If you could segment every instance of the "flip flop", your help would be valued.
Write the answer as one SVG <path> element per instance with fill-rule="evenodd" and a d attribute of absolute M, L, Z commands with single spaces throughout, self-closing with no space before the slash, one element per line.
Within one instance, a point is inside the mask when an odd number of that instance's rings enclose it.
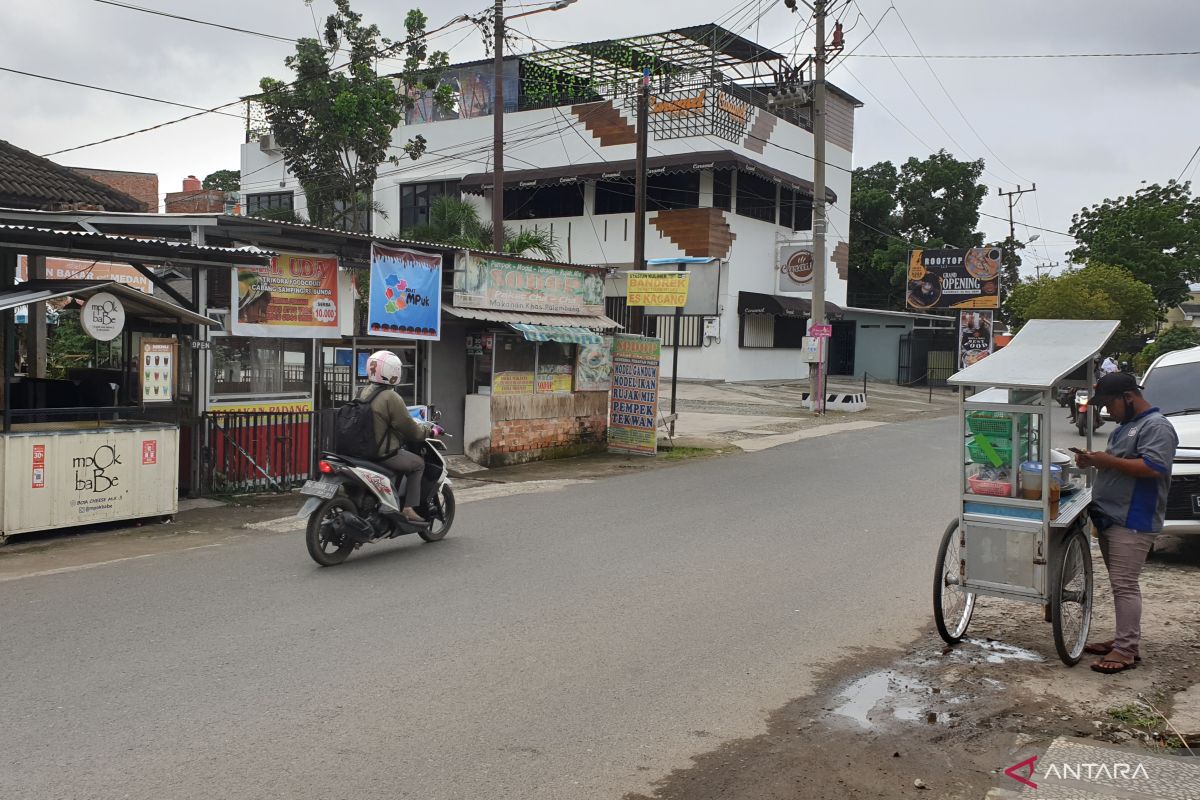
<path fill-rule="evenodd" d="M 1089 644 L 1085 645 L 1083 652 L 1089 654 L 1104 656 L 1109 654 L 1112 650 L 1113 640 Z M 1134 659 L 1137 663 L 1142 660 L 1139 654 Z"/>
<path fill-rule="evenodd" d="M 1137 666 L 1137 662 L 1124 662 L 1103 658 L 1091 665 L 1091 670 L 1104 674 L 1115 674 L 1123 671 L 1135 669 Z M 1113 666 L 1103 666 L 1105 665 L 1115 665 Z"/>

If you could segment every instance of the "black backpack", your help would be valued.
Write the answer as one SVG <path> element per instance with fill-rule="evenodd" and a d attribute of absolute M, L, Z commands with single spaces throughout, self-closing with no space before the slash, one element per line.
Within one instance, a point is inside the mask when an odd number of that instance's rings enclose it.
<path fill-rule="evenodd" d="M 375 435 L 374 414 L 370 404 L 380 393 L 389 387 L 377 386 L 364 400 L 356 398 L 337 409 L 334 428 L 335 436 L 335 452 L 340 455 L 362 459 L 373 459 L 379 456 L 379 441 Z"/>

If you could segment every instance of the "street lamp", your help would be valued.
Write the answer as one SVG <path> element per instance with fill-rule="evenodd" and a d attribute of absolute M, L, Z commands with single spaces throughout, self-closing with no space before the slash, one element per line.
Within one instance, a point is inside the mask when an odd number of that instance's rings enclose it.
<path fill-rule="evenodd" d="M 503 138 L 504 134 L 503 117 L 504 112 L 503 75 L 504 25 L 506 21 L 547 11 L 559 11 L 574 3 L 577 0 L 557 0 L 546 7 L 516 14 L 505 19 L 503 5 L 505 0 L 495 0 L 494 15 L 494 72 L 493 107 L 494 129 L 493 178 L 492 203 L 493 251 L 503 252 L 504 237 L 503 224 L 504 220 L 503 179 Z"/>

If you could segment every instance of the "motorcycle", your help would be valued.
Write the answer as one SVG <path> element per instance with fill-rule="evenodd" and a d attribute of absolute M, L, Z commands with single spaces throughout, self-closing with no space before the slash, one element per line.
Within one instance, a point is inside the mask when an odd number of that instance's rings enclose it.
<path fill-rule="evenodd" d="M 1057 401 L 1062 408 L 1070 408 L 1075 394 L 1075 390 L 1069 387 L 1063 387 L 1058 390 L 1056 397 Z"/>
<path fill-rule="evenodd" d="M 1075 425 L 1080 436 L 1087 436 L 1087 419 L 1091 418 L 1093 431 L 1099 430 L 1104 424 L 1101 413 L 1101 407 L 1089 404 L 1089 392 L 1085 390 L 1078 390 L 1075 395 Z"/>
<path fill-rule="evenodd" d="M 425 460 L 418 511 L 428 524 L 413 523 L 403 516 L 399 498 L 405 495 L 407 476 L 399 478 L 378 463 L 327 452 L 323 453 L 318 463 L 320 479 L 307 481 L 299 492 L 309 497 L 296 516 L 307 519 L 306 542 L 309 555 L 320 566 L 332 566 L 344 562 L 354 550 L 371 543 L 414 533 L 426 542 L 440 541 L 448 534 L 454 520 L 455 500 L 444 457 L 446 447 L 441 438 L 449 435 L 435 422 L 427 425 L 432 436 L 420 444 L 405 446 Z"/>

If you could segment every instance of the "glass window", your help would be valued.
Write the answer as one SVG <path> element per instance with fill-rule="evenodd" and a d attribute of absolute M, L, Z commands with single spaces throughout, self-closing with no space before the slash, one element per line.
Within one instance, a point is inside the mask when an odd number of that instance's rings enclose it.
<path fill-rule="evenodd" d="M 683 208 L 695 208 L 699 206 L 700 177 L 699 171 L 675 174 L 664 174 L 649 176 L 647 180 L 647 208 L 652 211 L 657 210 Z"/>
<path fill-rule="evenodd" d="M 494 368 L 492 378 L 492 395 L 532 394 L 535 389 L 535 376 L 537 360 L 537 345 L 517 335 L 496 335 L 494 341 Z"/>
<path fill-rule="evenodd" d="M 253 215 L 257 212 L 269 210 L 292 210 L 294 206 L 294 194 L 290 192 L 281 192 L 277 193 L 269 193 L 247 194 L 246 199 L 246 215 Z"/>
<path fill-rule="evenodd" d="M 779 224 L 794 231 L 808 231 L 812 229 L 812 200 L 810 195 L 795 190 L 784 188 L 781 192 L 781 204 Z"/>
<path fill-rule="evenodd" d="M 308 394 L 312 392 L 312 345 L 311 340 L 237 337 L 213 337 L 212 342 L 212 391 L 215 396 L 246 395 L 252 396 Z"/>
<path fill-rule="evenodd" d="M 582 183 L 566 185 L 511 189 L 506 189 L 504 197 L 504 219 L 509 220 L 537 219 L 582 216 L 584 203 Z"/>
<path fill-rule="evenodd" d="M 1200 363 L 1187 363 L 1170 366 L 1156 367 L 1147 373 L 1143 382 L 1143 394 L 1147 400 L 1166 414 L 1200 408 L 1200 394 L 1196 391 L 1200 383 Z"/>
<path fill-rule="evenodd" d="M 538 345 L 537 373 L 536 389 L 537 393 L 548 393 L 571 392 L 573 388 L 573 379 L 575 360 L 575 344 L 552 342 L 545 342 Z"/>
<path fill-rule="evenodd" d="M 631 181 L 597 181 L 595 185 L 595 214 L 633 213 L 635 209 L 635 184 Z"/>
<path fill-rule="evenodd" d="M 776 184 L 759 176 L 744 172 L 739 172 L 737 182 L 737 214 L 772 223 L 776 222 Z"/>
<path fill-rule="evenodd" d="M 731 201 L 734 170 L 713 170 L 713 207 L 727 211 L 731 210 Z"/>
<path fill-rule="evenodd" d="M 432 203 L 438 198 L 443 196 L 460 197 L 459 181 L 445 181 L 443 182 L 405 184 L 400 186 L 400 230 L 406 231 L 429 222 L 429 213 Z"/>

